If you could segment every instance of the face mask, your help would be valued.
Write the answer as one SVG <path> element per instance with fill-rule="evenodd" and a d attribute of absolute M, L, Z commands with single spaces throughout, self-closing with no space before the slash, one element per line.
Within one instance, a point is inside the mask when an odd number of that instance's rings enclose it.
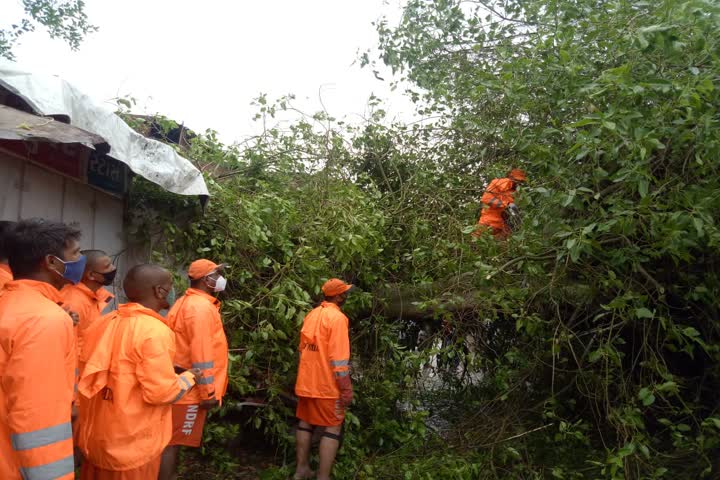
<path fill-rule="evenodd" d="M 214 290 L 216 292 L 220 292 L 224 291 L 227 285 L 227 280 L 226 278 L 222 276 L 218 276 L 218 277 L 219 278 L 215 279 L 214 284 L 208 283 L 208 286 Z"/>
<path fill-rule="evenodd" d="M 83 276 L 87 259 L 85 255 L 81 255 L 79 259 L 75 261 L 64 261 L 58 257 L 54 256 L 56 259 L 64 264 L 64 271 L 61 273 L 53 270 L 59 275 L 74 284 L 76 284 L 80 282 Z"/>
<path fill-rule="evenodd" d="M 116 276 L 117 270 L 114 270 L 110 272 L 92 272 L 103 277 L 103 281 L 99 282 L 103 285 L 106 286 L 112 285 L 113 282 Z"/>

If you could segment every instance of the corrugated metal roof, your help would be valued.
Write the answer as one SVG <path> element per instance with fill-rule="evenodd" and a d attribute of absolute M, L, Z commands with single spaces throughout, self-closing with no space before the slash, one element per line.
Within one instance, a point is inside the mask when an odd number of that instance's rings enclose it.
<path fill-rule="evenodd" d="M 65 124 L 50 117 L 42 117 L 34 115 L 2 105 L 0 105 L 0 140 L 15 141 L 33 141 L 72 144 L 80 144 L 104 154 L 108 152 L 110 147 L 107 141 L 98 135 L 73 126 Z"/>

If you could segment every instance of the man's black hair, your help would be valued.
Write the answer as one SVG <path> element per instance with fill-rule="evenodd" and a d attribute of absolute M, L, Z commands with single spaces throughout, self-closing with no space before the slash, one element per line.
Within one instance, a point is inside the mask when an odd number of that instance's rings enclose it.
<path fill-rule="evenodd" d="M 8 236 L 16 224 L 16 222 L 8 221 L 0 221 L 0 262 L 7 262 L 8 257 L 6 248 L 5 244 Z"/>
<path fill-rule="evenodd" d="M 8 236 L 5 245 L 11 270 L 15 278 L 24 278 L 36 272 L 46 255 L 53 255 L 63 260 L 63 252 L 71 240 L 79 240 L 82 232 L 78 229 L 59 222 L 54 222 L 42 219 L 27 219 L 17 223 Z"/>
<path fill-rule="evenodd" d="M 95 264 L 99 259 L 103 257 L 107 257 L 109 255 L 105 251 L 97 249 L 89 249 L 87 250 L 82 250 L 80 253 L 86 257 L 86 271 L 94 268 Z"/>

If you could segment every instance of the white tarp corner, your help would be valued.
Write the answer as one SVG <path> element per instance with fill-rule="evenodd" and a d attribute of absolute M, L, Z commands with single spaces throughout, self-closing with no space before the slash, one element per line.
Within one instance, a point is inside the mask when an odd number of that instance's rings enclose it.
<path fill-rule="evenodd" d="M 118 116 L 108 108 L 95 102 L 72 85 L 57 76 L 27 72 L 20 69 L 13 62 L 2 60 L 0 64 L 0 84 L 24 100 L 40 115 L 67 115 L 70 119 L 70 124 L 103 137 L 109 144 L 111 149 L 108 155 L 124 163 L 135 173 L 157 184 L 171 192 L 183 195 L 209 195 L 202 173 L 188 160 L 179 155 L 172 147 L 156 140 L 146 138 L 133 130 Z"/>

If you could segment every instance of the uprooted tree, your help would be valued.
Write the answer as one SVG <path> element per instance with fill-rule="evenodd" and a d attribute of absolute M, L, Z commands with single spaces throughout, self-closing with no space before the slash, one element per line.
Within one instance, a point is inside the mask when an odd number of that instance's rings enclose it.
<path fill-rule="evenodd" d="M 252 421 L 283 447 L 291 448 L 289 393 L 293 386 L 298 325 L 328 276 L 341 276 L 361 287 L 350 303 L 357 399 L 348 422 L 336 478 L 712 478 L 718 475 L 720 452 L 719 263 L 720 159 L 719 68 L 720 9 L 713 1 L 537 0 L 410 0 L 400 25 L 378 22 L 382 60 L 418 88 L 411 93 L 431 120 L 410 125 L 386 124 L 380 105 L 363 128 L 346 127 L 323 115 L 301 121 L 287 130 L 271 129 L 241 148 L 224 149 L 211 134 L 194 139 L 190 153 L 207 173 L 213 198 L 202 218 L 175 199 L 167 212 L 145 209 L 156 192 L 138 183 L 133 194 L 138 232 L 149 232 L 159 259 L 182 265 L 200 254 L 232 263 L 224 314 L 232 348 L 231 396 L 265 396 L 271 407 L 258 410 Z M 471 236 L 484 183 L 513 165 L 527 169 L 530 181 L 517 198 L 524 215 L 523 227 L 505 243 Z M 289 106 L 287 98 L 273 105 L 262 99 L 261 116 Z M 426 336 L 408 336 L 411 320 L 427 323 Z M 284 478 L 287 467 L 265 473 L 267 478 Z"/>

